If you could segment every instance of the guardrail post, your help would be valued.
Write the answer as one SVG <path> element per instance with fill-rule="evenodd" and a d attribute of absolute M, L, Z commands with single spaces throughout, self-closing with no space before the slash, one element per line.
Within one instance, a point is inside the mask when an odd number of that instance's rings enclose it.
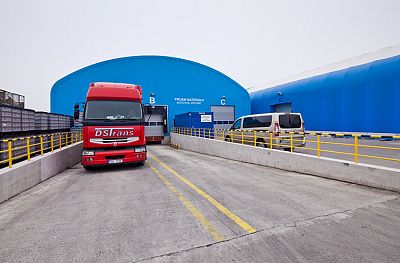
<path fill-rule="evenodd" d="M 51 138 L 51 152 L 55 151 L 54 150 L 54 142 L 53 133 L 50 138 Z"/>
<path fill-rule="evenodd" d="M 27 159 L 29 162 L 31 157 L 30 150 L 30 139 L 28 136 L 26 142 L 27 155 Z"/>
<path fill-rule="evenodd" d="M 257 145 L 257 132 L 255 131 L 253 131 L 254 143 L 255 148 Z"/>
<path fill-rule="evenodd" d="M 69 145 L 68 144 L 68 132 L 66 133 L 65 142 L 65 146 Z"/>
<path fill-rule="evenodd" d="M 43 138 L 44 137 L 40 136 L 40 154 L 43 155 Z"/>
<path fill-rule="evenodd" d="M 8 141 L 8 158 L 9 168 L 12 168 L 12 141 Z"/>
<path fill-rule="evenodd" d="M 206 134 L 205 133 L 206 129 L 204 127 L 203 130 L 203 137 L 206 138 Z"/>
<path fill-rule="evenodd" d="M 273 135 L 270 131 L 269 133 L 270 143 L 270 149 L 274 148 L 273 147 Z"/>
<path fill-rule="evenodd" d="M 354 137 L 354 162 L 357 163 L 358 163 L 358 137 L 356 134 Z"/>
<path fill-rule="evenodd" d="M 292 154 L 293 152 L 293 134 L 294 133 L 290 132 L 290 147 Z"/>
<path fill-rule="evenodd" d="M 241 131 L 241 143 L 244 144 L 244 131 Z"/>
<path fill-rule="evenodd" d="M 222 130 L 222 140 L 225 141 L 225 130 Z"/>
<path fill-rule="evenodd" d="M 234 142 L 234 137 L 232 129 L 230 133 L 231 133 L 231 142 Z"/>
<path fill-rule="evenodd" d="M 317 155 L 319 159 L 321 155 L 321 136 L 319 135 L 317 135 Z"/>
<path fill-rule="evenodd" d="M 209 134 L 208 138 L 211 139 L 211 128 L 209 128 Z"/>
<path fill-rule="evenodd" d="M 63 135 L 59 134 L 59 149 L 63 148 L 62 147 L 62 136 Z"/>
<path fill-rule="evenodd" d="M 75 133 L 71 132 L 71 144 L 73 144 L 74 140 L 74 134 Z"/>

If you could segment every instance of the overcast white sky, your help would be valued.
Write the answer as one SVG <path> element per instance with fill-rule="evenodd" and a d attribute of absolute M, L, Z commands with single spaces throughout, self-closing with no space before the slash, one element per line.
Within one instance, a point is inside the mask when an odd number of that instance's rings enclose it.
<path fill-rule="evenodd" d="M 203 0 L 199 1 L 183 0 L 115 0 L 111 1 L 93 0 L 0 0 L 0 88 L 25 95 L 27 107 L 37 110 L 49 110 L 50 90 L 55 81 L 76 70 L 91 64 L 112 58 L 136 55 L 164 55 L 180 57 L 205 64 L 223 72 L 247 88 L 272 81 L 307 70 L 388 46 L 400 43 L 400 0 L 335 0 L 331 1 L 311 0 L 276 1 L 268 0 Z"/>

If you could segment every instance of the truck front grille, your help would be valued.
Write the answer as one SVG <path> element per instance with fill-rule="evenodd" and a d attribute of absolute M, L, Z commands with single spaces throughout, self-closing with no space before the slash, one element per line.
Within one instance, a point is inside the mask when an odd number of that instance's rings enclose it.
<path fill-rule="evenodd" d="M 108 144 L 119 143 L 117 144 L 129 143 L 134 142 L 139 140 L 139 137 L 129 137 L 125 138 L 91 138 L 90 141 L 91 143 L 98 144 Z"/>

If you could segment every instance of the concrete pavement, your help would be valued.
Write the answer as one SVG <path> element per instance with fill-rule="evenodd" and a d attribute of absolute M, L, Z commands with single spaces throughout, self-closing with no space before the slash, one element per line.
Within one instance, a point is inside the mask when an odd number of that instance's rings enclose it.
<path fill-rule="evenodd" d="M 129 166 L 85 172 L 79 164 L 0 205 L 0 258 L 5 262 L 162 262 L 166 261 L 195 262 L 318 262 L 325 261 L 348 262 L 396 262 L 400 254 L 400 204 L 399 195 L 391 192 L 285 171 L 208 156 L 162 146 L 150 146 L 151 156 L 144 167 Z"/>

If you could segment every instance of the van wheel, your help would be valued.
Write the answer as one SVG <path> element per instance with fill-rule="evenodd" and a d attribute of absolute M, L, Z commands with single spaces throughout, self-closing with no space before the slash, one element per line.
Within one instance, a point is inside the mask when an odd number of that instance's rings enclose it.
<path fill-rule="evenodd" d="M 257 142 L 257 146 L 263 148 L 267 148 L 268 146 L 263 139 L 258 139 Z"/>

